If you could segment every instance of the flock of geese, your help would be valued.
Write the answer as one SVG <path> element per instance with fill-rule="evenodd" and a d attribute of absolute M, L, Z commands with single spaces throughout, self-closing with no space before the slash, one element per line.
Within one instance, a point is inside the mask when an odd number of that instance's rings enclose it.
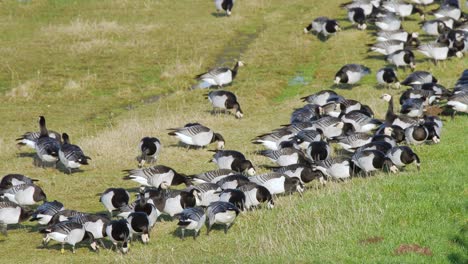
<path fill-rule="evenodd" d="M 253 154 L 265 156 L 274 164 L 267 173 L 257 174 L 254 164 L 240 151 L 225 149 L 225 137 L 200 123 L 190 123 L 178 128 L 170 128 L 168 134 L 175 137 L 189 148 L 200 149 L 217 142 L 212 159 L 217 169 L 190 175 L 182 174 L 174 169 L 157 163 L 163 144 L 156 137 L 144 137 L 139 144 L 138 168 L 126 171 L 123 180 L 132 180 L 140 186 L 137 200 L 131 202 L 129 192 L 122 188 L 109 188 L 101 194 L 100 201 L 110 215 L 86 213 L 68 209 L 59 201 L 48 201 L 45 192 L 35 184 L 36 180 L 20 174 L 5 175 L 0 183 L 0 230 L 6 235 L 8 225 L 28 220 L 38 222 L 45 247 L 52 239 L 62 244 L 62 254 L 66 243 L 71 245 L 74 253 L 76 243 L 89 240 L 91 249 L 96 251 L 105 246 L 103 239 L 107 237 L 115 247 L 125 254 L 135 237 L 140 237 L 143 243 L 149 243 L 151 231 L 162 213 L 178 219 L 182 240 L 188 230 L 196 239 L 206 222 L 208 234 L 214 225 L 223 225 L 226 233 L 240 212 L 263 207 L 274 208 L 276 196 L 304 192 L 305 185 L 315 180 L 325 184 L 330 180 L 339 181 L 355 177 L 369 176 L 378 171 L 396 173 L 408 165 L 415 164 L 419 170 L 421 163 L 420 157 L 411 149 L 411 145 L 440 143 L 443 124 L 439 117 L 428 115 L 425 110 L 436 105 L 457 112 L 468 113 L 468 69 L 463 72 L 454 89 L 450 90 L 439 84 L 436 77 L 426 71 L 413 71 L 400 83 L 394 68 L 382 68 L 376 73 L 377 83 L 386 86 L 408 86 L 399 99 L 401 112 L 395 112 L 394 98 L 386 93 L 381 98 L 389 105 L 384 119 L 377 119 L 370 107 L 354 99 L 346 98 L 331 90 L 323 90 L 302 98 L 306 105 L 293 111 L 290 118 L 290 124 L 258 136 L 251 141 L 266 148 Z M 357 0 L 343 5 L 348 11 L 348 18 L 361 30 L 369 29 L 368 23 L 374 23 L 381 31 L 377 33 L 377 43 L 370 46 L 370 51 L 385 54 L 389 62 L 397 67 L 416 67 L 413 49 L 419 51 L 436 62 L 467 51 L 467 25 L 458 6 L 451 0 L 443 2 L 438 10 L 427 13 L 420 10 L 432 0 L 415 1 L 415 5 L 400 1 Z M 17 139 L 19 146 L 25 145 L 34 149 L 41 164 L 62 164 L 70 174 L 91 160 L 79 146 L 71 144 L 68 136 L 47 129 L 45 117 L 39 119 L 40 132 L 29 132 Z M 220 88 L 231 84 L 243 62 L 238 61 L 233 68 L 217 68 L 198 75 L 197 79 L 211 87 Z M 230 111 L 237 118 L 243 118 L 243 113 L 234 93 L 223 90 L 213 90 L 206 95 L 215 110 Z M 401 28 L 402 19 L 416 12 L 423 15 L 432 14 L 436 19 L 422 22 L 422 30 L 428 35 L 438 35 L 436 41 L 420 45 L 417 32 L 408 33 Z M 355 85 L 364 76 L 371 73 L 371 68 L 358 64 L 349 64 L 342 67 L 335 76 L 335 84 Z M 329 38 L 341 29 L 336 20 L 320 16 L 304 29 Z M 235 0 L 215 0 L 216 8 L 230 14 Z M 178 190 L 169 187 L 184 184 L 187 188 Z M 44 202 L 33 211 L 27 208 L 40 202 Z"/>

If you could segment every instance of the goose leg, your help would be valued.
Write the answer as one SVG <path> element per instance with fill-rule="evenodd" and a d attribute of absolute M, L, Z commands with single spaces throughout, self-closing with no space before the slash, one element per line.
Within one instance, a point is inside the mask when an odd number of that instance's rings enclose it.
<path fill-rule="evenodd" d="M 182 228 L 181 231 L 181 240 L 184 240 L 185 234 L 185 228 Z"/>
<path fill-rule="evenodd" d="M 76 254 L 75 245 L 72 245 L 72 253 L 75 254 Z"/>
<path fill-rule="evenodd" d="M 224 228 L 224 232 L 226 235 L 229 227 L 228 223 L 227 226 L 226 224 Z"/>
<path fill-rule="evenodd" d="M 4 236 L 8 236 L 7 231 L 7 224 L 1 223 L 0 224 L 0 231 Z"/>
<path fill-rule="evenodd" d="M 65 250 L 64 249 L 64 243 L 62 243 L 61 246 L 61 254 L 64 254 Z"/>
<path fill-rule="evenodd" d="M 194 232 L 193 239 L 196 240 L 196 239 L 199 234 L 199 230 L 194 230 Z"/>
<path fill-rule="evenodd" d="M 106 249 L 106 245 L 104 243 L 102 239 L 97 240 L 100 242 L 102 248 Z"/>
<path fill-rule="evenodd" d="M 207 229 L 207 234 L 208 236 L 210 232 L 212 227 L 210 224 Z"/>

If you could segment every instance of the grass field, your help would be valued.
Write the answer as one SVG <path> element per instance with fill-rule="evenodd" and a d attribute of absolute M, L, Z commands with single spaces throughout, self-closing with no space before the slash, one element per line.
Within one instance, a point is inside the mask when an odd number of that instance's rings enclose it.
<path fill-rule="evenodd" d="M 214 169 L 215 165 L 207 163 L 212 153 L 205 150 L 186 150 L 177 146 L 177 141 L 167 135 L 166 129 L 197 121 L 222 133 L 226 140 L 226 148 L 242 151 L 257 165 L 272 163 L 252 153 L 260 148 L 250 143 L 251 138 L 287 123 L 293 108 L 303 106 L 299 98 L 323 89 L 332 88 L 344 96 L 370 105 L 380 119 L 384 117 L 387 105 L 379 98 L 382 93 L 399 94 L 403 91 L 377 88 L 374 74 L 386 62 L 368 56 L 366 44 L 374 42 L 370 31 L 358 31 L 350 27 L 345 11 L 339 8 L 340 1 L 273 0 L 237 1 L 231 17 L 216 17 L 212 0 L 100 0 L 32 0 L 28 1 L 0 1 L 0 118 L 3 123 L 0 135 L 0 174 L 21 173 L 36 178 L 51 200 L 57 199 L 70 209 L 91 212 L 105 211 L 95 195 L 110 187 L 123 187 L 134 190 L 137 184 L 122 180 L 122 170 L 136 167 L 137 144 L 143 136 L 157 136 L 164 145 L 159 162 L 188 175 Z M 467 167 L 468 115 L 461 115 L 452 120 L 445 118 L 441 144 L 413 147 L 422 160 L 421 172 L 412 167 L 396 175 L 381 174 L 368 178 L 356 178 L 343 183 L 331 183 L 324 187 L 312 183 L 302 197 L 296 195 L 277 198 L 275 209 L 250 212 L 241 215 L 226 236 L 219 229 L 206 236 L 204 228 L 198 240 L 180 241 L 175 221 L 159 221 L 153 230 L 150 245 L 133 243 L 129 254 L 124 256 L 112 251 L 92 252 L 83 242 L 74 256 L 69 250 L 62 256 L 58 243 L 43 249 L 37 226 L 29 222 L 9 228 L 9 237 L 0 237 L 0 262 L 31 263 L 133 262 L 192 263 L 198 262 L 275 263 L 291 262 L 312 263 L 464 263 L 468 260 Z M 42 169 L 33 165 L 34 150 L 16 148 L 14 139 L 25 132 L 38 130 L 37 117 L 44 114 L 50 129 L 68 133 L 73 143 L 80 145 L 93 160 L 82 172 L 69 175 L 53 168 Z M 231 115 L 210 115 L 211 106 L 204 97 L 206 90 L 189 90 L 195 75 L 220 64 L 232 66 L 237 58 L 247 63 L 229 89 L 238 95 L 245 117 L 239 121 Z M 416 52 L 418 70 L 431 71 L 444 86 L 451 88 L 468 64 L 467 58 L 449 60 L 436 66 Z M 345 63 L 363 63 L 374 71 L 362 80 L 361 85 L 348 90 L 332 87 L 335 72 Z M 313 18 L 324 15 L 338 19 L 344 31 L 324 42 L 311 35 L 304 35 L 302 30 Z M 418 17 L 404 23 L 405 28 L 417 30 Z M 413 244 L 420 245 L 422 253 L 402 253 Z M 398 70 L 401 80 L 409 73 Z"/>

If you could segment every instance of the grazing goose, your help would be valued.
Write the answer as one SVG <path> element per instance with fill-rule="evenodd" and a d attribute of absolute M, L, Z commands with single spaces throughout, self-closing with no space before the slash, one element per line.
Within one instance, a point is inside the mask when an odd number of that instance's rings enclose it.
<path fill-rule="evenodd" d="M 322 90 L 314 94 L 312 94 L 308 96 L 302 97 L 301 100 L 310 104 L 314 104 L 322 106 L 326 104 L 331 97 L 335 97 L 338 96 L 337 93 L 331 90 Z"/>
<path fill-rule="evenodd" d="M 170 185 L 175 186 L 179 185 L 183 183 L 187 186 L 191 185 L 191 181 L 186 175 L 180 174 L 173 169 L 169 167 L 161 165 L 156 165 L 156 166 L 145 168 L 129 170 L 123 171 L 129 174 L 122 179 L 126 180 L 132 180 L 138 183 L 143 186 L 158 187 L 164 182 L 168 183 Z"/>
<path fill-rule="evenodd" d="M 143 212 L 134 212 L 130 214 L 129 215 L 127 219 L 128 227 L 128 228 L 130 232 L 130 237 L 129 241 L 133 240 L 133 235 L 137 235 L 141 236 L 142 242 L 146 245 L 149 241 L 150 237 L 149 233 L 151 228 L 149 218 L 147 214 Z"/>
<path fill-rule="evenodd" d="M 414 70 L 416 66 L 414 53 L 410 50 L 402 49 L 404 50 L 398 50 L 390 54 L 386 57 L 386 60 L 397 67 L 405 67 L 409 66 L 411 70 Z"/>
<path fill-rule="evenodd" d="M 72 252 L 76 254 L 75 245 L 82 241 L 86 238 L 87 233 L 84 228 L 82 224 L 70 221 L 64 221 L 66 222 L 61 222 L 54 225 L 41 230 L 40 233 L 46 234 L 43 240 L 43 245 L 46 246 L 50 240 L 54 240 L 62 244 L 61 251 L 62 255 L 65 251 L 64 250 L 65 244 L 68 244 L 72 246 Z"/>
<path fill-rule="evenodd" d="M 393 84 L 394 84 L 396 88 L 399 88 L 400 86 L 399 80 L 398 80 L 396 72 L 393 68 L 382 68 L 377 72 L 376 77 L 378 84 L 388 87 Z"/>
<path fill-rule="evenodd" d="M 148 216 L 150 229 L 151 228 L 155 225 L 155 224 L 158 218 L 161 214 L 161 213 L 152 202 L 153 200 L 149 198 L 149 192 L 147 197 L 145 192 L 141 190 L 140 189 L 140 193 L 139 198 L 135 203 L 133 207 L 133 212 L 142 212 L 146 214 Z"/>
<path fill-rule="evenodd" d="M 411 100 L 418 99 L 422 100 L 424 106 L 432 105 L 435 101 L 436 99 L 440 99 L 440 96 L 437 96 L 434 91 L 430 90 L 417 89 L 411 88 L 412 89 L 407 89 L 400 97 L 400 104 L 403 104 L 402 105 L 411 101 Z"/>
<path fill-rule="evenodd" d="M 424 71 L 415 71 L 407 76 L 404 81 L 401 82 L 402 85 L 408 86 L 421 85 L 425 83 L 437 83 L 438 81 L 431 73 Z"/>
<path fill-rule="evenodd" d="M 201 206 L 206 207 L 212 202 L 220 200 L 219 199 L 219 194 L 222 190 L 220 186 L 218 184 L 212 183 L 203 183 L 198 185 L 187 188 L 186 191 L 190 191 L 192 188 L 197 190 L 199 201 L 196 206 Z"/>
<path fill-rule="evenodd" d="M 429 13 L 440 19 L 441 18 L 449 17 L 455 20 L 459 20 L 461 18 L 462 14 L 462 10 L 458 7 L 451 5 L 446 4 L 442 4 L 439 9 L 433 10 Z"/>
<path fill-rule="evenodd" d="M 313 168 L 309 165 L 297 164 L 287 166 L 283 167 L 273 168 L 273 171 L 276 172 L 283 174 L 292 178 L 294 177 L 298 178 L 302 181 L 301 182 L 305 184 L 310 182 L 313 180 L 323 177 L 323 175 L 321 171 L 312 169 Z"/>
<path fill-rule="evenodd" d="M 213 224 L 221 224 L 225 225 L 224 228 L 224 233 L 227 234 L 227 231 L 233 223 L 240 212 L 238 208 L 233 204 L 228 202 L 224 202 L 218 201 L 219 202 L 214 202 L 208 206 L 207 211 L 208 220 L 208 224 L 207 235 L 211 231 Z"/>
<path fill-rule="evenodd" d="M 112 219 L 112 212 L 119 209 L 124 206 L 128 205 L 130 197 L 129 192 L 122 188 L 109 188 L 101 195 L 100 200 L 100 201 L 109 212 Z"/>
<path fill-rule="evenodd" d="M 319 170 L 326 176 L 333 179 L 338 180 L 343 180 L 351 177 L 351 171 L 350 162 L 348 158 L 342 157 L 336 157 L 334 158 L 329 158 L 325 160 L 317 161 L 315 165 L 313 165 L 313 169 Z M 320 182 L 324 182 L 324 178 L 319 178 Z"/>
<path fill-rule="evenodd" d="M 370 132 L 370 131 L 375 129 L 383 123 L 380 120 L 374 119 L 360 112 L 355 110 L 345 114 L 341 118 L 343 122 L 351 124 L 356 132 Z"/>
<path fill-rule="evenodd" d="M 179 221 L 177 224 L 181 229 L 181 239 L 183 240 L 185 236 L 185 230 L 194 230 L 193 238 L 196 239 L 196 237 L 200 234 L 200 230 L 203 226 L 206 220 L 206 216 L 204 210 L 200 207 L 195 207 L 191 208 L 187 208 L 185 209 L 180 213 L 174 216 L 177 217 Z"/>
<path fill-rule="evenodd" d="M 215 183 L 222 179 L 223 178 L 230 175 L 236 174 L 236 171 L 234 171 L 230 169 L 216 169 L 218 170 L 214 170 L 198 174 L 188 176 L 189 179 L 193 180 L 193 182 L 198 184 L 205 183 Z"/>
<path fill-rule="evenodd" d="M 393 31 L 379 31 L 377 34 L 377 41 L 382 42 L 380 41 L 395 40 L 399 40 L 408 43 L 418 42 L 418 39 L 419 35 L 417 32 L 409 33 L 407 31 L 400 29 Z"/>
<path fill-rule="evenodd" d="M 354 7 L 356 8 L 352 8 L 348 9 L 348 18 L 350 22 L 354 25 L 355 24 L 357 24 L 357 28 L 360 30 L 365 30 L 367 27 L 366 21 L 366 17 L 363 9 L 359 7 Z"/>
<path fill-rule="evenodd" d="M 351 159 L 353 163 L 363 171 L 364 171 L 366 175 L 373 171 L 387 169 L 394 173 L 398 172 L 398 169 L 386 155 L 382 152 L 378 150 L 366 150 L 362 151 L 358 151 L 353 155 Z"/>
<path fill-rule="evenodd" d="M 426 140 L 428 140 L 429 134 L 429 130 L 423 125 L 415 125 L 409 127 L 405 129 L 405 138 L 407 143 L 410 144 L 417 145 L 425 143 Z M 433 139 L 436 144 L 437 139 Z"/>
<path fill-rule="evenodd" d="M 279 129 L 271 133 L 263 134 L 258 136 L 254 139 L 252 141 L 253 144 L 261 144 L 267 148 L 273 150 L 279 150 L 282 143 L 287 141 L 291 139 L 295 134 L 295 133 L 290 131 L 286 129 Z"/>
<path fill-rule="evenodd" d="M 224 10 L 225 11 L 227 16 L 230 16 L 232 11 L 233 5 L 234 7 L 235 0 L 215 0 L 215 4 L 217 12 Z"/>
<path fill-rule="evenodd" d="M 199 198 L 199 194 L 197 189 L 193 188 L 189 191 L 163 189 L 159 188 L 152 191 L 150 189 L 148 194 L 145 194 L 153 203 L 159 211 L 167 214 L 172 217 L 177 214 L 182 212 L 184 208 L 193 207 L 198 203 L 200 203 Z"/>
<path fill-rule="evenodd" d="M 39 180 L 35 179 L 32 179 L 28 177 L 21 174 L 7 174 L 9 175 L 5 175 L 0 182 L 0 190 L 3 189 L 8 189 L 14 186 L 20 185 L 23 184 L 32 184 L 37 181 Z"/>
<path fill-rule="evenodd" d="M 370 47 L 370 51 L 372 51 L 383 54 L 384 55 L 388 55 L 400 50 L 404 49 L 406 45 L 406 42 L 398 40 L 388 40 L 386 41 L 378 42 L 373 44 L 369 44 Z"/>
<path fill-rule="evenodd" d="M 314 161 L 319 160 L 324 160 L 331 156 L 331 149 L 328 143 L 323 141 L 313 141 L 315 142 L 311 142 L 305 152 L 306 152 L 306 157 L 310 160 Z"/>
<path fill-rule="evenodd" d="M 245 210 L 245 209 L 244 205 L 246 201 L 246 197 L 243 191 L 236 189 L 224 189 L 220 194 L 220 199 L 219 201 L 229 202 L 233 204 L 238 208 L 243 211 Z"/>
<path fill-rule="evenodd" d="M 410 98 L 406 100 L 405 100 L 401 108 L 401 113 L 406 115 L 410 117 L 421 117 L 423 114 L 425 98 Z"/>
<path fill-rule="evenodd" d="M 410 126 L 419 124 L 419 120 L 417 119 L 412 118 L 405 115 L 401 115 L 399 116 L 394 113 L 393 98 L 392 96 L 388 94 L 384 94 L 381 98 L 385 101 L 389 102 L 388 103 L 388 107 L 385 118 L 385 123 L 390 126 L 397 126 L 401 128 L 401 129 L 405 129 Z"/>
<path fill-rule="evenodd" d="M 307 149 L 312 142 L 319 141 L 322 139 L 322 134 L 320 130 L 303 130 L 299 132 L 292 138 L 292 139 L 296 148 L 304 150 Z"/>
<path fill-rule="evenodd" d="M 88 214 L 80 212 L 73 210 L 65 210 L 67 209 L 59 211 L 56 213 L 55 213 L 47 225 L 48 227 L 52 227 L 52 226 L 57 224 L 61 222 L 69 221 L 70 220 L 74 217 L 79 216 L 86 215 Z"/>
<path fill-rule="evenodd" d="M 21 222 L 25 221 L 32 215 L 32 211 L 28 210 L 13 202 L 9 201 L 4 201 L 0 200 L 0 231 L 3 235 L 7 236 L 7 225 L 12 224 L 17 224 Z"/>
<path fill-rule="evenodd" d="M 335 139 L 340 146 L 344 149 L 348 151 L 353 152 L 358 148 L 361 147 L 366 144 L 370 143 L 372 139 L 372 136 L 366 133 L 352 133 L 352 134 L 340 136 L 336 137 Z"/>
<path fill-rule="evenodd" d="M 304 29 L 304 33 L 307 33 L 311 31 L 316 31 L 317 35 L 321 34 L 325 37 L 327 37 L 330 35 L 335 34 L 342 29 L 340 27 L 336 20 L 330 19 L 327 17 L 319 17 L 315 19 L 305 28 Z"/>
<path fill-rule="evenodd" d="M 277 163 L 280 166 L 286 166 L 294 164 L 307 163 L 307 159 L 301 151 L 294 148 L 284 148 L 275 151 L 271 150 L 266 150 L 260 151 L 257 153 L 268 158 L 272 161 Z"/>
<path fill-rule="evenodd" d="M 355 64 L 348 64 L 346 65 L 345 65 L 336 73 L 335 78 L 335 84 L 343 83 L 348 84 L 354 84 L 358 82 L 362 77 L 371 73 L 371 70 L 367 67 L 363 65 Z"/>
<path fill-rule="evenodd" d="M 404 18 L 417 13 L 420 15 L 421 19 L 425 18 L 424 12 L 420 9 L 416 7 L 409 3 L 397 1 L 387 1 L 382 4 L 382 7 L 390 12 L 395 13 L 400 17 Z"/>
<path fill-rule="evenodd" d="M 245 172 L 249 175 L 255 175 L 255 170 L 251 161 L 247 160 L 243 154 L 237 151 L 231 150 L 225 150 L 221 151 L 216 151 L 213 157 L 212 162 L 216 163 L 219 169 L 229 169 L 233 170 L 237 172 Z"/>
<path fill-rule="evenodd" d="M 353 0 L 355 1 L 340 4 L 340 6 L 349 10 L 353 8 L 361 8 L 363 11 L 365 16 L 368 16 L 372 14 L 374 8 L 379 6 L 380 4 L 380 0 L 370 0 L 372 1 L 366 0 Z"/>
<path fill-rule="evenodd" d="M 369 110 L 367 106 L 362 104 L 358 101 L 350 99 L 346 99 L 340 96 L 338 97 L 330 98 L 329 101 L 330 102 L 326 105 L 322 106 L 322 111 L 330 115 L 335 117 L 339 117 L 343 114 L 348 113 L 352 111 L 358 110 L 363 112 L 366 111 L 370 112 L 369 116 L 373 115 L 372 111 L 368 111 L 368 109 Z M 327 105 L 332 103 L 335 104 L 334 111 L 335 112 L 328 112 L 327 107 Z"/>
<path fill-rule="evenodd" d="M 434 19 L 436 20 L 431 20 L 419 23 L 422 24 L 422 29 L 426 34 L 431 35 L 437 36 L 449 30 L 449 29 L 444 22 L 439 19 Z"/>
<path fill-rule="evenodd" d="M 398 143 L 401 143 L 404 139 L 404 129 L 396 125 L 392 125 L 388 126 L 389 125 L 385 124 L 375 132 L 376 135 L 383 134 L 390 136 Z M 416 120 L 415 124 L 417 122 Z"/>
<path fill-rule="evenodd" d="M 245 176 L 237 174 L 233 175 L 230 175 L 224 178 L 223 178 L 216 183 L 219 186 L 223 189 L 235 189 L 241 186 L 250 182 L 249 178 L 248 178 Z"/>
<path fill-rule="evenodd" d="M 468 113 L 468 90 L 465 90 L 460 92 L 456 93 L 450 97 L 449 98 L 447 104 L 449 106 L 454 110 L 452 117 L 454 116 L 456 112 L 459 112 Z"/>
<path fill-rule="evenodd" d="M 218 141 L 217 149 L 224 149 L 225 141 L 221 134 L 215 133 L 209 128 L 199 124 L 195 123 L 196 124 L 188 124 L 183 127 L 179 128 L 171 128 L 172 131 L 168 134 L 172 136 L 177 136 L 184 144 L 188 145 L 188 149 L 192 146 L 199 147 L 203 148 L 209 144 Z"/>
<path fill-rule="evenodd" d="M 83 225 L 84 228 L 91 240 L 92 241 L 90 245 L 94 251 L 99 251 L 99 247 L 96 242 L 99 241 L 101 245 L 105 248 L 102 239 L 107 236 L 106 232 L 106 228 L 108 224 L 110 224 L 111 221 L 107 216 L 98 214 L 86 214 L 82 215 L 77 215 L 73 217 L 69 218 L 69 221 L 78 223 Z"/>
<path fill-rule="evenodd" d="M 387 153 L 393 146 L 392 144 L 385 141 L 373 141 L 357 149 L 356 152 L 358 152 L 368 150 L 376 150 L 380 151 L 384 153 Z"/>
<path fill-rule="evenodd" d="M 121 252 L 124 254 L 128 253 L 129 249 L 128 242 L 129 244 L 130 238 L 130 231 L 128 227 L 128 223 L 127 220 L 123 219 L 122 220 L 112 221 L 107 225 L 106 230 L 107 237 L 111 240 L 114 246 L 118 249 L 118 243 L 122 243 Z"/>
<path fill-rule="evenodd" d="M 412 149 L 406 146 L 396 146 L 386 152 L 387 157 L 389 157 L 395 165 L 399 167 L 403 167 L 409 164 L 414 163 L 415 163 L 419 172 L 420 168 L 420 160 L 418 156 L 412 150 Z"/>
<path fill-rule="evenodd" d="M 388 31 L 392 31 L 397 30 L 401 28 L 401 21 L 398 17 L 391 13 L 387 13 L 386 15 L 382 17 L 378 17 L 375 22 L 375 25 L 381 29 L 381 30 Z"/>
<path fill-rule="evenodd" d="M 245 64 L 241 61 L 237 61 L 233 69 L 230 69 L 226 67 L 221 67 L 209 70 L 208 72 L 203 73 L 196 76 L 197 80 L 204 82 L 211 86 L 217 86 L 221 88 L 226 85 L 227 85 L 231 84 L 234 79 L 237 75 L 239 67 L 245 66 L 243 65 Z"/>
<path fill-rule="evenodd" d="M 248 177 L 250 181 L 258 184 L 263 186 L 268 189 L 271 195 L 281 194 L 285 193 L 287 194 L 291 194 L 296 191 L 302 194 L 304 190 L 304 187 L 299 178 L 293 177 L 289 177 L 283 174 L 276 172 L 272 172 L 263 174 L 252 177 Z"/>
<path fill-rule="evenodd" d="M 213 106 L 213 108 L 217 108 L 222 110 L 229 109 L 233 109 L 236 118 L 240 118 L 239 119 L 243 117 L 243 113 L 237 100 L 237 98 L 234 93 L 227 91 L 221 90 L 217 90 L 219 91 L 213 91 L 209 92 L 207 96 L 209 100 Z"/>
<path fill-rule="evenodd" d="M 39 158 L 43 162 L 54 162 L 58 161 L 59 157 L 60 141 L 54 138 L 49 137 L 49 133 L 46 127 L 46 122 L 44 117 L 40 116 L 39 124 L 40 126 L 40 136 L 37 140 L 35 148 L 36 148 L 36 152 Z"/>
<path fill-rule="evenodd" d="M 139 151 L 141 151 L 141 156 L 140 154 L 137 158 L 138 163 L 139 161 L 139 167 L 143 167 L 146 163 L 155 163 L 157 160 L 161 151 L 162 147 L 162 145 L 159 139 L 154 137 L 145 137 L 143 138 L 142 138 L 139 144 Z"/>
<path fill-rule="evenodd" d="M 245 210 L 249 210 L 255 208 L 261 204 L 267 202 L 267 208 L 271 209 L 274 207 L 274 203 L 272 195 L 266 187 L 259 185 L 253 182 L 248 183 L 236 188 L 242 191 L 245 195 L 245 199 L 244 208 Z"/>
<path fill-rule="evenodd" d="M 311 127 L 307 128 L 310 129 L 314 129 L 318 131 L 322 131 L 325 138 L 333 138 L 333 137 L 341 135 L 343 132 L 344 124 L 340 118 L 328 116 L 325 116 L 311 123 Z"/>
<path fill-rule="evenodd" d="M 14 186 L 8 189 L 0 190 L 0 195 L 6 198 L 10 201 L 14 202 L 22 206 L 25 205 L 33 205 L 41 201 L 46 201 L 47 197 L 43 190 L 39 186 L 32 184 L 23 184 Z"/>
<path fill-rule="evenodd" d="M 38 140 L 40 136 L 40 132 L 27 132 L 24 134 L 16 139 L 18 148 L 19 148 L 25 145 L 33 149 L 37 148 L 36 147 L 37 140 Z M 57 140 L 60 141 L 60 134 L 54 131 L 50 130 L 49 132 L 48 130 L 48 136 Z"/>
<path fill-rule="evenodd" d="M 79 168 L 82 165 L 88 165 L 88 162 L 91 158 L 85 155 L 79 146 L 71 144 L 69 138 L 68 134 L 64 133 L 62 135 L 63 140 L 63 144 L 61 146 L 59 150 L 59 158 L 61 162 L 68 170 L 69 174 L 71 174 L 73 169 Z"/>
<path fill-rule="evenodd" d="M 463 57 L 463 53 L 440 43 L 429 43 L 427 44 L 419 45 L 417 50 L 426 56 L 433 59 L 435 65 L 438 61 L 445 60 L 450 57 L 457 56 L 455 57 L 461 58 Z"/>
<path fill-rule="evenodd" d="M 34 211 L 30 220 L 31 221 L 37 221 L 41 225 L 48 225 L 52 218 L 56 213 L 65 209 L 62 203 L 55 200 L 52 202 L 46 202 L 41 205 Z"/>
<path fill-rule="evenodd" d="M 301 108 L 295 109 L 293 113 L 291 114 L 290 123 L 296 123 L 307 122 L 316 120 L 320 118 L 320 113 L 321 107 L 318 105 L 312 104 L 308 104 Z"/>

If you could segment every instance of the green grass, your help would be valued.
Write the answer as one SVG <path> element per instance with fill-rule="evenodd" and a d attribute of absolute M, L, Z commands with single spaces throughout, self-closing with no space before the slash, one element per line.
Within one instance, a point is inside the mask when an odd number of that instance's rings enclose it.
<path fill-rule="evenodd" d="M 90 212 L 104 211 L 96 195 L 110 187 L 136 188 L 136 184 L 122 180 L 121 170 L 136 167 L 137 143 L 141 137 L 149 135 L 160 138 L 164 146 L 160 162 L 187 175 L 213 169 L 215 165 L 206 163 L 212 155 L 207 151 L 189 151 L 173 146 L 178 142 L 166 134 L 168 128 L 198 121 L 223 134 L 228 149 L 242 150 L 257 165 L 271 163 L 252 153 L 259 148 L 249 143 L 252 138 L 288 122 L 292 109 L 303 105 L 299 98 L 323 89 L 333 89 L 348 98 L 360 100 L 374 109 L 377 117 L 383 118 L 387 106 L 379 98 L 382 93 L 400 94 L 403 90 L 386 90 L 375 87 L 374 73 L 386 63 L 368 57 L 366 44 L 374 40 L 370 33 L 348 29 L 322 43 L 311 35 L 304 35 L 301 30 L 312 18 L 322 15 L 339 18 L 346 17 L 337 0 L 313 3 L 303 0 L 280 1 L 276 0 L 238 1 L 230 18 L 215 18 L 213 1 L 134 0 L 68 1 L 37 0 L 24 3 L 6 0 L 0 3 L 0 117 L 4 124 L 0 132 L 0 164 L 3 174 L 17 172 L 39 179 L 50 200 L 56 199 L 63 202 L 67 208 Z M 45 262 L 165 262 L 225 262 L 385 263 L 462 263 L 467 261 L 466 233 L 467 217 L 467 178 L 466 166 L 468 117 L 464 115 L 445 120 L 441 144 L 413 147 L 422 159 L 421 173 L 411 166 L 397 175 L 380 174 L 366 179 L 356 178 L 344 183 L 330 183 L 325 188 L 313 183 L 302 197 L 296 195 L 277 198 L 275 210 L 259 210 L 241 215 L 226 236 L 219 229 L 206 236 L 205 228 L 197 241 L 180 241 L 175 222 L 161 220 L 152 231 L 151 243 L 145 246 L 136 241 L 126 257 L 114 252 L 93 253 L 83 243 L 75 256 L 68 252 L 62 256 L 55 243 L 48 249 L 40 248 L 41 238 L 35 225 L 28 222 L 12 228 L 7 238 L 0 237 L 1 263 L 13 259 L 18 263 Z M 26 131 L 37 130 L 38 115 L 45 115 L 50 129 L 66 132 L 93 160 L 84 172 L 68 175 L 51 168 L 43 169 L 33 166 L 31 157 L 20 156 L 34 151 L 15 148 L 14 139 Z M 203 95 L 206 91 L 189 91 L 194 75 L 223 62 L 230 67 L 237 57 L 246 62 L 234 84 L 228 88 L 237 94 L 245 115 L 241 121 L 227 115 L 213 116 L 209 114 L 211 108 Z M 430 71 L 447 87 L 452 87 L 462 71 L 468 67 L 468 59 L 452 59 L 436 67 L 417 54 L 417 69 Z M 334 74 L 345 63 L 363 63 L 375 72 L 362 80 L 361 85 L 352 89 L 339 89 L 332 86 Z M 432 256 L 414 253 L 396 254 L 395 250 L 402 244 L 416 244 L 430 249 Z M 300 72 L 307 84 L 289 85 Z M 403 24 L 412 29 L 418 29 L 415 20 Z M 157 102 L 145 103 L 158 95 L 163 95 Z M 375 244 L 362 242 L 379 236 Z M 401 79 L 410 72 L 398 70 Z M 339 21 L 345 29 L 350 25 L 348 21 Z"/>

